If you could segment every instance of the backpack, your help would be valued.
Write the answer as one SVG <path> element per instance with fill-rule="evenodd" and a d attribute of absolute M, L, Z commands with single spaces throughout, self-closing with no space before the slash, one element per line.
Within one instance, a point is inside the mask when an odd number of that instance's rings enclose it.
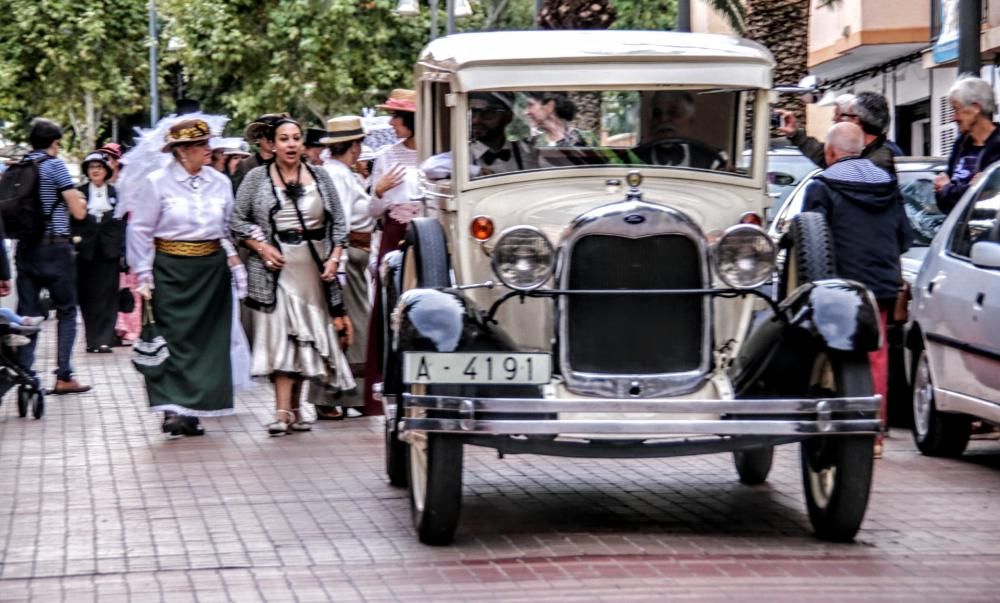
<path fill-rule="evenodd" d="M 52 157 L 48 155 L 34 160 L 24 159 L 17 163 L 9 166 L 7 170 L 0 175 L 0 217 L 6 238 L 25 240 L 39 240 L 44 233 L 47 218 L 51 219 L 51 213 L 44 215 L 39 192 L 39 165 Z M 58 204 L 53 206 L 53 211 Z"/>

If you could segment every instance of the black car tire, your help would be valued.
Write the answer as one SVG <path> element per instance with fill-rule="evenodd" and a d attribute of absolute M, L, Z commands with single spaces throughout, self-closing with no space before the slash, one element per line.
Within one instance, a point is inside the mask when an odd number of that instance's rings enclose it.
<path fill-rule="evenodd" d="M 748 485 L 758 485 L 765 482 L 772 466 L 774 450 L 773 446 L 739 451 L 734 451 L 734 463 L 741 483 Z"/>
<path fill-rule="evenodd" d="M 404 240 L 404 257 L 399 278 L 386 279 L 392 282 L 383 283 L 385 350 L 383 382 L 383 394 L 396 396 L 396 416 L 386 418 L 384 429 L 385 469 L 390 484 L 397 487 L 407 487 L 409 478 L 409 444 L 399 440 L 399 420 L 404 417 L 405 409 L 402 403 L 402 394 L 405 388 L 402 383 L 400 350 L 392 350 L 391 314 L 400 295 L 408 288 L 450 287 L 450 266 L 445 235 L 440 222 L 430 218 L 417 218 L 411 222 Z"/>
<path fill-rule="evenodd" d="M 937 410 L 927 353 L 923 348 L 915 351 L 912 406 L 913 412 L 913 435 L 915 443 L 923 455 L 938 457 L 959 457 L 967 447 L 971 433 L 971 417 L 962 414 L 941 412 Z"/>
<path fill-rule="evenodd" d="M 409 490 L 414 521 L 420 542 L 434 546 L 448 545 L 453 541 L 461 510 L 463 458 L 463 441 L 450 434 L 427 433 L 414 435 L 414 439 L 410 452 L 410 463 Z"/>
<path fill-rule="evenodd" d="M 804 212 L 796 215 L 791 219 L 788 231 L 782 241 L 782 247 L 786 248 L 785 263 L 779 283 L 779 299 L 783 299 L 798 287 L 809 282 L 833 278 L 835 274 L 835 263 L 832 237 L 824 216 L 814 212 Z"/>
<path fill-rule="evenodd" d="M 875 437 L 870 435 L 812 437 L 804 440 L 800 446 L 803 482 L 809 517 L 817 538 L 833 542 L 851 542 L 859 530 L 867 508 L 873 471 Z M 872 396 L 871 374 L 866 355 L 821 353 L 817 356 L 812 382 L 812 394 L 816 396 Z"/>

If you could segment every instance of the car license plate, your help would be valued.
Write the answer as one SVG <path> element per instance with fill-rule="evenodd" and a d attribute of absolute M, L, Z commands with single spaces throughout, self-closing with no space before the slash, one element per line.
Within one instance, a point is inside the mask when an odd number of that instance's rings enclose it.
<path fill-rule="evenodd" d="M 403 354 L 403 382 L 409 384 L 542 384 L 550 382 L 551 364 L 550 355 L 542 353 L 440 353 L 408 352 Z"/>

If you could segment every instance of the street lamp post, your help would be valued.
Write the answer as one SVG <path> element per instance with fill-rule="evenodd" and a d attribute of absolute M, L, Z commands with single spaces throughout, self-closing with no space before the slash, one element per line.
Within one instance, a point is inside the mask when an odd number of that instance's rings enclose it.
<path fill-rule="evenodd" d="M 472 8 L 467 0 L 446 0 L 446 34 L 451 36 L 455 31 L 455 18 L 472 15 Z M 415 16 L 419 14 L 419 0 L 399 0 L 395 12 L 402 16 Z M 427 0 L 431 13 L 431 40 L 435 39 L 438 35 L 438 8 L 439 0 Z"/>
<path fill-rule="evenodd" d="M 149 0 L 149 40 L 150 88 L 150 127 L 154 127 L 159 119 L 159 106 L 158 83 L 157 60 L 157 48 L 156 11 L 155 0 Z"/>

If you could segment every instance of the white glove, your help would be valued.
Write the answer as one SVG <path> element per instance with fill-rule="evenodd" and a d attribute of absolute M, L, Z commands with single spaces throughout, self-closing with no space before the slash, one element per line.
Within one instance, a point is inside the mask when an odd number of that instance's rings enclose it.
<path fill-rule="evenodd" d="M 245 299 L 248 295 L 248 277 L 247 272 L 243 264 L 239 264 L 231 267 L 232 281 L 239 299 Z"/>
<path fill-rule="evenodd" d="M 152 294 L 154 287 L 152 273 L 146 272 L 148 273 L 137 274 L 137 283 L 136 292 L 144 299 L 148 301 L 151 300 Z"/>

